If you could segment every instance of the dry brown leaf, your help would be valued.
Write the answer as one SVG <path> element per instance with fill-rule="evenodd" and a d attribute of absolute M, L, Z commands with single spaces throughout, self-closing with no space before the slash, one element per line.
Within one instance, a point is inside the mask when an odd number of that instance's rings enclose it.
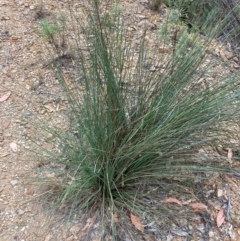
<path fill-rule="evenodd" d="M 97 216 L 97 215 L 96 213 L 88 223 L 87 221 L 87 223 L 81 231 L 84 232 L 93 226 L 96 220 Z"/>
<path fill-rule="evenodd" d="M 171 197 L 170 197 L 166 199 L 165 202 L 170 203 L 175 203 L 182 207 L 182 202 L 179 200 L 175 198 Z"/>
<path fill-rule="evenodd" d="M 233 153 L 232 148 L 228 148 L 228 159 L 231 160 L 233 156 Z"/>
<path fill-rule="evenodd" d="M 206 211 L 207 210 L 207 206 L 201 203 L 190 203 L 189 205 L 193 210 L 195 212 L 199 212 Z"/>
<path fill-rule="evenodd" d="M 0 97 L 0 102 L 2 102 L 8 99 L 11 94 L 11 91 L 8 92 Z"/>
<path fill-rule="evenodd" d="M 134 226 L 140 231 L 143 233 L 144 233 L 144 227 L 141 223 L 141 218 L 137 216 L 136 216 L 131 213 L 130 216 L 131 221 Z"/>
<path fill-rule="evenodd" d="M 223 224 L 225 220 L 224 211 L 223 209 L 220 209 L 217 215 L 216 220 L 217 226 L 219 227 Z"/>

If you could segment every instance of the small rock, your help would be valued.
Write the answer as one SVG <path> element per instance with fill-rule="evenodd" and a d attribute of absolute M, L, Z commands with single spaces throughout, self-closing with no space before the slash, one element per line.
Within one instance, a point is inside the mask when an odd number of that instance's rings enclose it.
<path fill-rule="evenodd" d="M 210 231 L 209 234 L 209 238 L 213 238 L 215 235 L 213 231 Z"/>
<path fill-rule="evenodd" d="M 217 197 L 222 197 L 223 195 L 223 190 L 222 189 L 218 189 L 217 192 Z"/>
<path fill-rule="evenodd" d="M 35 6 L 34 5 L 30 5 L 29 9 L 30 7 L 30 10 L 34 10 L 35 8 Z"/>
<path fill-rule="evenodd" d="M 25 212 L 21 209 L 19 209 L 18 212 L 19 215 L 23 215 Z"/>
<path fill-rule="evenodd" d="M 16 143 L 15 142 L 11 142 L 13 143 L 10 143 L 10 148 L 11 148 L 13 152 L 17 152 L 18 151 L 18 147 Z"/>
<path fill-rule="evenodd" d="M 19 181 L 17 180 L 14 180 L 10 181 L 11 185 L 14 186 L 17 184 L 18 184 Z"/>
<path fill-rule="evenodd" d="M 31 90 L 31 85 L 27 84 L 26 83 L 25 87 L 27 90 Z"/>
<path fill-rule="evenodd" d="M 152 65 L 149 70 L 152 72 L 155 72 L 156 71 L 156 67 Z"/>
<path fill-rule="evenodd" d="M 20 231 L 23 232 L 24 232 L 24 231 L 26 227 L 23 227 L 23 229 L 22 227 Z"/>

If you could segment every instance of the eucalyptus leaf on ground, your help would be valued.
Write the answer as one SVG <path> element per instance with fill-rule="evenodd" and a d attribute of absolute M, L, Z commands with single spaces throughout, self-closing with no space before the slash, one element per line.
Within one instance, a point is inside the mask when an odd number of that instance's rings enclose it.
<path fill-rule="evenodd" d="M 216 219 L 217 226 L 219 227 L 224 223 L 225 219 L 224 210 L 221 208 L 218 213 Z"/>
<path fill-rule="evenodd" d="M 11 91 L 8 92 L 4 94 L 0 97 L 0 102 L 2 102 L 6 100 L 10 97 L 11 93 Z"/>

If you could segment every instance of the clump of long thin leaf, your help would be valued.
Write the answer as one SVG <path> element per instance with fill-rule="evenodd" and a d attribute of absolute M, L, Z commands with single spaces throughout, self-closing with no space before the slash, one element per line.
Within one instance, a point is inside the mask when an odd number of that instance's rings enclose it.
<path fill-rule="evenodd" d="M 111 4 L 111 9 L 106 10 L 105 2 L 92 1 L 91 8 L 85 9 L 86 25 L 72 12 L 72 27 L 75 34 L 74 39 L 71 43 L 74 48 L 74 78 L 70 85 L 61 64 L 54 62 L 54 72 L 68 100 L 68 109 L 64 128 L 43 127 L 46 133 L 53 135 L 52 142 L 58 142 L 57 151 L 48 150 L 47 155 L 51 160 L 64 166 L 57 174 L 60 181 L 57 198 L 57 205 L 61 207 L 69 206 L 73 212 L 88 209 L 100 209 L 102 218 L 117 237 L 113 214 L 124 210 L 140 215 L 148 220 L 154 219 L 155 209 L 160 210 L 164 219 L 163 226 L 173 219 L 173 215 L 166 206 L 157 204 L 153 207 L 149 204 L 149 200 L 156 200 L 157 194 L 165 198 L 170 190 L 180 197 L 182 189 L 196 173 L 203 173 L 229 170 L 216 158 L 212 157 L 201 159 L 198 155 L 198 149 L 225 144 L 227 135 L 231 135 L 231 126 L 240 115 L 239 76 L 235 72 L 220 79 L 215 83 L 204 87 L 198 84 L 209 68 L 205 66 L 206 50 L 212 39 L 198 39 L 197 35 L 188 35 L 184 28 L 175 25 L 174 31 L 165 31 L 164 36 L 160 35 L 158 40 L 160 46 L 169 37 L 171 43 L 168 47 L 172 50 L 165 59 L 155 54 L 156 50 L 146 45 L 145 38 L 147 31 L 143 32 L 141 41 L 137 50 L 134 44 L 127 41 L 128 32 L 120 12 L 118 4 Z M 173 178 L 177 178 L 178 184 L 174 183 Z M 111 221 L 107 224 L 108 217 Z"/>

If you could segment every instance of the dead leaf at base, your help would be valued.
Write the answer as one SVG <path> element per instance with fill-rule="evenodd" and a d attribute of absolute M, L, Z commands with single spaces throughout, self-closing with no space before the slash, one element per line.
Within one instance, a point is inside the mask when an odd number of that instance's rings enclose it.
<path fill-rule="evenodd" d="M 192 208 L 194 212 L 202 212 L 207 210 L 207 206 L 201 203 L 189 203 L 188 205 Z"/>
<path fill-rule="evenodd" d="M 219 227 L 223 224 L 225 220 L 224 211 L 223 209 L 220 209 L 217 215 L 216 219 L 217 227 Z"/>
<path fill-rule="evenodd" d="M 182 202 L 179 200 L 175 198 L 171 197 L 167 198 L 164 202 L 171 203 L 175 203 L 182 207 Z"/>
<path fill-rule="evenodd" d="M 8 92 L 0 97 L 0 102 L 2 102 L 8 99 L 11 94 L 11 91 Z"/>
<path fill-rule="evenodd" d="M 131 221 L 132 223 L 135 227 L 137 229 L 143 233 L 144 233 L 144 227 L 141 222 L 141 218 L 137 216 L 136 216 L 131 213 L 130 216 Z"/>

